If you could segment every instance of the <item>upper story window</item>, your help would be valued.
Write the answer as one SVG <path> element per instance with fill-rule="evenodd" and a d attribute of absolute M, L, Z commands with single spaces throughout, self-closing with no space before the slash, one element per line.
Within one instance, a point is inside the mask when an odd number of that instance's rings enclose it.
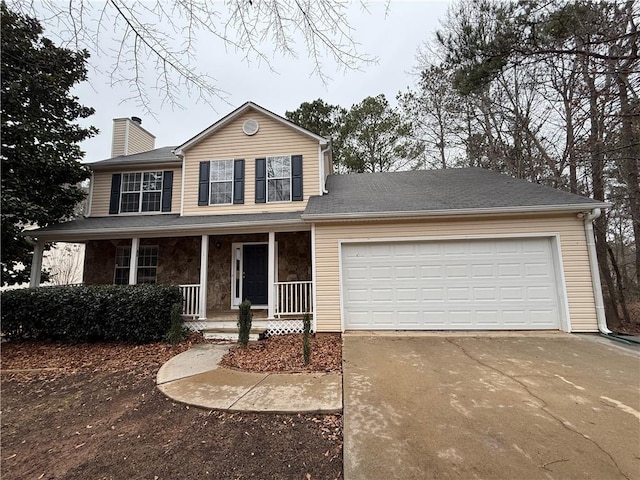
<path fill-rule="evenodd" d="M 302 155 L 283 155 L 279 156 L 273 156 L 255 159 L 255 203 L 300 201 L 304 201 L 303 188 L 303 159 Z"/>
<path fill-rule="evenodd" d="M 267 157 L 266 161 L 267 167 L 267 202 L 276 202 L 291 201 L 291 156 L 275 156 L 273 157 Z"/>
<path fill-rule="evenodd" d="M 244 203 L 244 186 L 245 164 L 244 159 L 225 159 L 200 162 L 199 167 L 198 196 L 198 206 L 221 205 L 240 204 Z"/>
<path fill-rule="evenodd" d="M 174 170 L 161 171 L 113 173 L 111 177 L 111 188 L 109 200 L 109 214 L 113 215 L 121 213 L 142 213 L 171 212 Z"/>
<path fill-rule="evenodd" d="M 122 184 L 120 204 L 120 213 L 145 212 L 157 212 L 161 211 L 162 197 L 163 172 L 146 172 L 122 173 Z"/>
<path fill-rule="evenodd" d="M 210 192 L 209 205 L 232 204 L 233 198 L 234 160 L 215 160 L 210 162 Z"/>

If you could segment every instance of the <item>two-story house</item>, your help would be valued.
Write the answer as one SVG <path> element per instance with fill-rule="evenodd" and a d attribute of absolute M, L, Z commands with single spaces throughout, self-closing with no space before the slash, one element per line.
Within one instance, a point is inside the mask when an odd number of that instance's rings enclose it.
<path fill-rule="evenodd" d="M 88 284 L 131 284 L 151 282 L 181 285 L 185 312 L 194 328 L 210 328 L 216 321 L 235 319 L 239 303 L 250 300 L 258 318 L 265 318 L 276 331 L 285 319 L 312 313 L 314 331 L 341 331 L 353 329 L 434 330 L 492 330 L 543 329 L 575 331 L 606 329 L 590 221 L 606 204 L 481 169 L 460 169 L 332 176 L 331 142 L 249 101 L 179 146 L 155 148 L 155 139 L 136 118 L 114 120 L 112 158 L 91 164 L 92 178 L 86 218 L 27 232 L 37 241 L 33 271 L 38 272 L 44 242 L 85 242 L 84 282 Z M 32 279 L 32 287 L 39 283 L 37 272 Z"/>

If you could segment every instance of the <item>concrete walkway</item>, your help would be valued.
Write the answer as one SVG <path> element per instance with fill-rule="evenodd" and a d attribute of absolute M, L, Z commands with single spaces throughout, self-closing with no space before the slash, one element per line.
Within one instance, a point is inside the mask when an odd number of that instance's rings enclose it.
<path fill-rule="evenodd" d="M 228 351 L 229 345 L 200 344 L 174 357 L 164 364 L 158 372 L 156 381 L 159 389 L 170 398 L 181 403 L 207 408 L 232 411 L 283 413 L 336 413 L 342 411 L 342 375 L 333 373 L 327 374 L 264 374 L 250 373 L 219 367 L 222 356 Z"/>

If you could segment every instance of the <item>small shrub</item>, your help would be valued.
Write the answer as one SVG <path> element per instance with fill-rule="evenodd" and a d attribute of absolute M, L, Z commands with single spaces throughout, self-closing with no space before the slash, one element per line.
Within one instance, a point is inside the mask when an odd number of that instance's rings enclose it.
<path fill-rule="evenodd" d="M 2 332 L 10 339 L 54 340 L 73 342 L 102 341 L 120 341 L 136 343 L 147 343 L 162 340 L 171 328 L 171 306 L 182 301 L 182 296 L 178 286 L 158 285 L 97 285 L 93 286 L 53 286 L 5 291 L 0 294 L 0 308 L 2 312 Z"/>
<path fill-rule="evenodd" d="M 174 345 L 177 344 L 188 336 L 189 330 L 185 327 L 183 318 L 182 317 L 182 312 L 183 308 L 181 303 L 175 303 L 171 308 L 171 324 L 170 329 L 165 338 L 169 342 Z"/>
<path fill-rule="evenodd" d="M 310 363 L 311 357 L 310 332 L 311 325 L 310 316 L 308 313 L 305 313 L 303 317 L 303 348 L 304 364 L 307 365 Z"/>
<path fill-rule="evenodd" d="M 238 343 L 245 347 L 248 345 L 252 323 L 251 301 L 245 300 L 240 304 L 239 309 L 238 326 L 239 330 Z"/>

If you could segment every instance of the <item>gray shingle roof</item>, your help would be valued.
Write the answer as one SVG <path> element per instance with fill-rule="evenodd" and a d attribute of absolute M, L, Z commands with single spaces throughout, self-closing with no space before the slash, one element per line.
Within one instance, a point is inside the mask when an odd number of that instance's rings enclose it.
<path fill-rule="evenodd" d="M 328 194 L 311 198 L 302 218 L 309 220 L 334 217 L 385 215 L 419 213 L 444 214 L 457 212 L 494 210 L 498 212 L 517 209 L 524 211 L 539 210 L 578 210 L 606 206 L 606 204 L 584 197 L 479 168 L 454 169 L 385 173 L 338 175 L 329 177 L 327 184 Z"/>
<path fill-rule="evenodd" d="M 84 237 L 89 238 L 96 236 L 114 238 L 139 234 L 152 234 L 160 232 L 178 232 L 182 233 L 193 232 L 193 236 L 205 232 L 211 234 L 217 229 L 238 227 L 259 226 L 264 225 L 266 232 L 269 225 L 302 223 L 300 216 L 302 211 L 288 212 L 245 214 L 213 215 L 183 216 L 176 214 L 137 215 L 99 217 L 89 217 L 24 232 L 25 235 L 37 237 L 49 241 L 71 237 L 76 238 Z"/>
<path fill-rule="evenodd" d="M 99 161 L 87 164 L 93 169 L 99 169 L 103 167 L 120 166 L 124 166 L 129 164 L 138 165 L 162 163 L 177 163 L 182 162 L 180 158 L 176 156 L 173 152 L 176 147 L 172 146 L 167 146 L 148 151 L 130 155 L 123 155 L 104 160 Z"/>

